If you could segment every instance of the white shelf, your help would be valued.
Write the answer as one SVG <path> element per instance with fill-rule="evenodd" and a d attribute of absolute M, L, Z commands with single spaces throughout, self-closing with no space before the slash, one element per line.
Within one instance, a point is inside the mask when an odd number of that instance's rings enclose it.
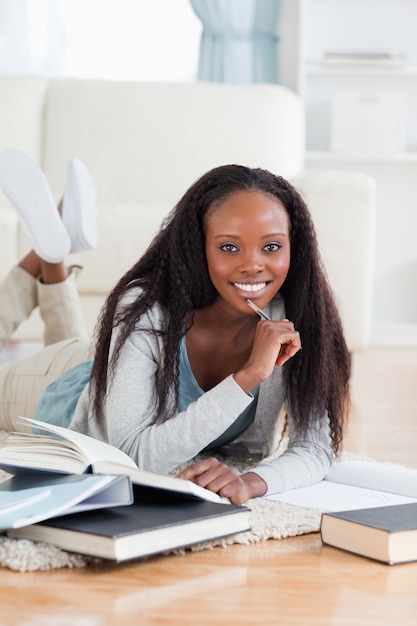
<path fill-rule="evenodd" d="M 366 76 L 386 76 L 390 78 L 413 78 L 417 77 L 417 66 L 411 66 L 401 67 L 391 66 L 379 67 L 375 65 L 369 66 L 336 64 L 332 65 L 308 64 L 305 69 L 307 76 L 327 76 L 331 77 L 340 76 L 353 76 L 357 77 Z"/>
<path fill-rule="evenodd" d="M 352 163 L 356 162 L 383 163 L 399 163 L 397 164 L 417 163 L 417 152 L 391 153 L 339 153 L 328 151 L 306 151 L 306 160 L 313 162 L 345 162 Z"/>
<path fill-rule="evenodd" d="M 305 155 L 305 166 L 308 173 L 333 171 L 364 172 L 375 180 L 375 251 L 372 325 L 371 340 L 375 346 L 417 345 L 417 324 L 408 324 L 417 320 L 417 294 L 410 287 L 416 280 L 417 253 L 413 234 L 417 227 L 417 41 L 414 27 L 417 22 L 417 0 L 280 0 L 287 3 L 296 3 L 300 8 L 300 18 L 296 35 L 299 49 L 299 92 L 304 101 L 306 110 L 306 137 L 308 148 Z M 337 96 L 348 98 L 349 93 L 353 98 L 381 96 L 381 107 L 375 116 L 367 122 L 365 114 L 356 122 L 354 106 L 342 120 L 346 132 L 357 127 L 357 141 L 345 145 L 352 152 L 335 152 L 329 148 L 338 146 L 334 131 L 337 126 Z M 405 63 L 368 63 L 326 62 L 324 55 L 329 51 L 339 50 L 398 51 Z M 384 97 L 402 96 L 406 101 L 405 119 L 399 108 L 390 118 L 388 110 L 384 123 Z M 394 132 L 402 118 L 401 142 L 389 142 L 386 131 Z M 398 149 L 402 152 L 360 152 L 362 146 L 370 150 L 379 145 Z M 384 135 L 379 143 L 372 143 L 372 131 L 379 124 Z M 401 332 L 407 323 L 407 332 Z"/>

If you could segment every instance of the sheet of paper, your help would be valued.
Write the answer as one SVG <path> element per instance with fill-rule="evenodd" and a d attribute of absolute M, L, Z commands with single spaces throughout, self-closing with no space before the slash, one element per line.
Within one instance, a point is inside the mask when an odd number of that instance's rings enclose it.
<path fill-rule="evenodd" d="M 267 499 L 282 502 L 306 508 L 316 508 L 325 511 L 338 511 L 351 510 L 416 502 L 417 498 L 413 498 L 375 490 L 334 483 L 326 480 L 314 485 L 307 487 L 265 497 Z"/>
<path fill-rule="evenodd" d="M 400 465 L 389 463 L 361 460 L 344 460 L 339 462 L 334 462 L 326 475 L 325 480 L 343 484 L 374 489 L 406 496 L 417 498 L 417 469 L 405 467 Z"/>

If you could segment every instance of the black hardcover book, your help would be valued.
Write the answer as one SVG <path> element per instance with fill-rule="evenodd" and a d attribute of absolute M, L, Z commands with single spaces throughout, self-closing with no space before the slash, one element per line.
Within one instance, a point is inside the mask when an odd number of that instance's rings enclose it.
<path fill-rule="evenodd" d="M 403 563 L 417 560 L 417 503 L 409 503 L 389 506 L 329 513 L 323 514 L 321 524 L 321 538 L 325 544 L 389 564 Z"/>
<path fill-rule="evenodd" d="M 245 506 L 194 500 L 168 501 L 144 500 L 128 506 L 108 508 L 98 511 L 61 516 L 36 524 L 8 531 L 8 536 L 52 543 L 65 550 L 120 561 L 151 555 L 250 530 L 249 519 L 249 509 Z"/>

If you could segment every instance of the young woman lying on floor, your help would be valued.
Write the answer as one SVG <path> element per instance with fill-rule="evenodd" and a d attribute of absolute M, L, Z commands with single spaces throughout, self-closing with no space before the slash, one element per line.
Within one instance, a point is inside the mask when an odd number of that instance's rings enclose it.
<path fill-rule="evenodd" d="M 209 171 L 193 184 L 181 198 L 146 251 L 109 294 L 97 327 L 91 359 L 87 340 L 78 338 L 61 341 L 22 362 L 0 367 L 1 408 L 0 424 L 7 428 L 18 413 L 50 422 L 58 414 L 63 424 L 122 449 L 143 469 L 165 474 L 189 463 L 177 476 L 191 480 L 240 504 L 253 497 L 300 487 L 320 481 L 332 462 L 332 455 L 340 447 L 349 400 L 349 357 L 338 312 L 322 267 L 311 217 L 301 195 L 284 179 L 264 170 L 229 164 Z M 283 408 L 286 412 L 289 440 L 287 451 L 275 458 L 266 458 L 275 451 Z M 231 456 L 257 460 L 252 470 L 239 476 L 226 463 Z"/>

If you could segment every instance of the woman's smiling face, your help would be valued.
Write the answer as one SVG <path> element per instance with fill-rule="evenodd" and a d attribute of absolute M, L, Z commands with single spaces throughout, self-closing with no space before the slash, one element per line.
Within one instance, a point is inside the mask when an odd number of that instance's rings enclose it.
<path fill-rule="evenodd" d="M 261 308 L 266 306 L 283 285 L 290 267 L 290 225 L 287 213 L 282 204 L 273 197 L 257 191 L 240 191 L 232 194 L 208 215 L 206 222 L 206 255 L 210 277 L 218 293 L 218 298 L 225 304 L 242 312 L 248 313 L 248 307 L 244 300 L 249 297 Z"/>

